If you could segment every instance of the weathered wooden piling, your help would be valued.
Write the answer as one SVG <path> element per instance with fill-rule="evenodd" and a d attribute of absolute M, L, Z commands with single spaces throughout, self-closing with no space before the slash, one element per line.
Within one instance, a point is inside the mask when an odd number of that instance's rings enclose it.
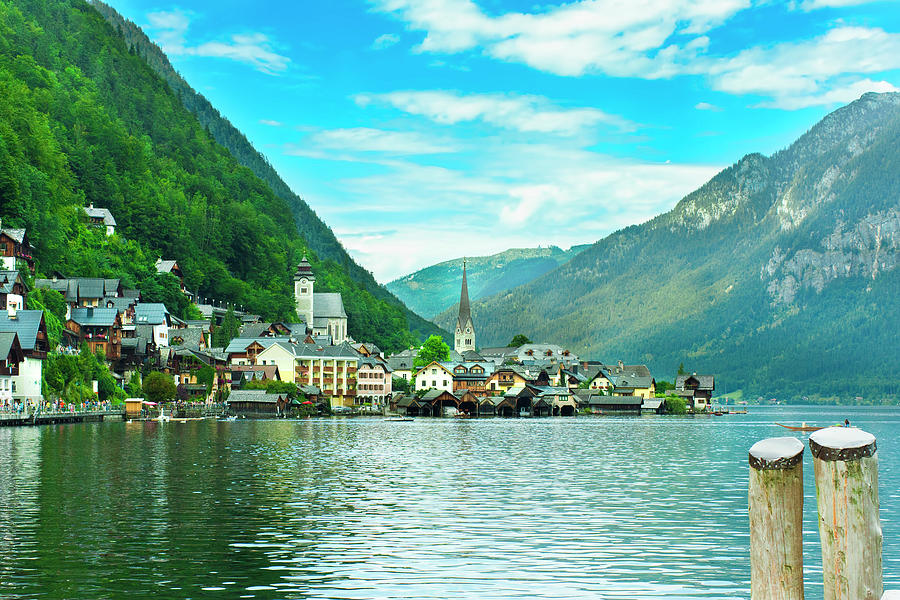
<path fill-rule="evenodd" d="M 819 528 L 822 550 L 825 600 L 881 600 L 883 591 L 882 550 L 882 534 L 879 515 L 878 484 L 878 466 L 875 436 L 858 429 L 846 427 L 831 427 L 812 433 L 809 443 L 814 459 Z"/>
<path fill-rule="evenodd" d="M 749 449 L 750 474 L 749 479 L 750 556 L 751 560 L 751 600 L 804 600 L 803 579 L 802 526 L 803 497 L 802 460 L 804 445 L 800 440 L 790 437 L 763 439 Z"/>

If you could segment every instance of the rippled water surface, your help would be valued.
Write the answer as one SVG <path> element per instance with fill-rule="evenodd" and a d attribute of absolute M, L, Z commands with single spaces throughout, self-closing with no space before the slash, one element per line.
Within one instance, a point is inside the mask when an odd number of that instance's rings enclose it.
<path fill-rule="evenodd" d="M 773 421 L 834 423 L 846 417 L 878 436 L 886 587 L 900 588 L 900 410 L 808 408 L 752 408 L 749 415 L 696 418 L 624 418 L 429 420 L 402 423 L 357 419 L 168 423 L 114 423 L 0 429 L 0 598 L 105 598 L 114 597 L 209 598 L 749 598 L 746 449 L 760 438 L 785 434 Z M 811 459 L 807 450 L 805 531 L 807 598 L 822 598 Z"/>

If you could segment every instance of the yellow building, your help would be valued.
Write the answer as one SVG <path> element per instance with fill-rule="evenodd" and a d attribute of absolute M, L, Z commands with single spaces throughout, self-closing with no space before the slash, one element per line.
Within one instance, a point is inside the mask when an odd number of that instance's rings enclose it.
<path fill-rule="evenodd" d="M 298 345 L 295 351 L 295 383 L 299 385 L 313 385 L 319 387 L 323 399 L 330 399 L 331 407 L 349 407 L 356 404 L 357 388 L 357 374 L 360 357 L 348 344 L 344 343 L 337 346 L 320 346 L 309 344 Z"/>

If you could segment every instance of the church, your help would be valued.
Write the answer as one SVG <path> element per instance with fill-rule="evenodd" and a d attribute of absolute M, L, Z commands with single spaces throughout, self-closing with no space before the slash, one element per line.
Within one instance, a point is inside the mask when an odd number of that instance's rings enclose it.
<path fill-rule="evenodd" d="M 313 336 L 330 336 L 334 345 L 341 344 L 348 339 L 347 315 L 344 307 L 341 293 L 318 293 L 314 292 L 315 276 L 305 255 L 294 273 L 296 310 L 299 316 L 305 318 L 307 326 Z"/>
<path fill-rule="evenodd" d="M 466 262 L 464 259 L 462 282 L 459 311 L 454 338 L 454 350 L 464 357 L 466 352 L 475 352 L 476 348 L 475 343 L 475 330 L 470 311 L 470 304 L 468 292 L 466 270 Z"/>

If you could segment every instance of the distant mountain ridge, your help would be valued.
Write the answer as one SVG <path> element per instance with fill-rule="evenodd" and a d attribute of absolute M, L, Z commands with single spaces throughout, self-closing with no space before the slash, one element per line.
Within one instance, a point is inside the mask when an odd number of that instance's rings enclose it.
<path fill-rule="evenodd" d="M 474 302 L 472 309 L 481 345 L 504 344 L 517 332 L 536 340 L 561 342 L 586 357 L 647 362 L 658 377 L 671 377 L 681 361 L 691 370 L 718 374 L 718 389 L 785 398 L 895 400 L 900 393 L 897 374 L 900 369 L 897 334 L 900 329 L 900 249 L 900 93 L 868 94 L 827 116 L 786 149 L 769 156 L 749 154 L 679 202 L 674 209 L 641 225 L 628 227 L 601 240 L 565 264 L 523 286 Z M 444 326 L 452 321 L 452 310 L 435 319 Z"/>
<path fill-rule="evenodd" d="M 376 298 L 400 308 L 409 323 L 409 329 L 422 338 L 432 334 L 447 335 L 435 325 L 416 314 L 376 281 L 371 273 L 356 263 L 337 239 L 328 225 L 324 223 L 305 201 L 291 190 L 263 155 L 256 150 L 247 138 L 202 95 L 195 91 L 174 69 L 164 52 L 134 23 L 124 18 L 112 7 L 99 0 L 87 0 L 124 39 L 127 45 L 141 56 L 151 69 L 164 79 L 188 111 L 194 115 L 220 145 L 225 146 L 240 164 L 248 168 L 268 185 L 276 195 L 287 203 L 290 208 L 299 233 L 321 260 L 334 260 L 351 278 Z"/>
<path fill-rule="evenodd" d="M 490 256 L 467 257 L 467 275 L 471 300 L 474 300 L 508 290 L 531 281 L 571 259 L 589 246 L 582 245 L 563 250 L 556 246 L 529 248 L 514 248 Z M 425 318 L 431 319 L 459 302 L 460 286 L 463 258 L 458 258 L 424 268 L 388 283 L 386 287 L 414 311 Z"/>

